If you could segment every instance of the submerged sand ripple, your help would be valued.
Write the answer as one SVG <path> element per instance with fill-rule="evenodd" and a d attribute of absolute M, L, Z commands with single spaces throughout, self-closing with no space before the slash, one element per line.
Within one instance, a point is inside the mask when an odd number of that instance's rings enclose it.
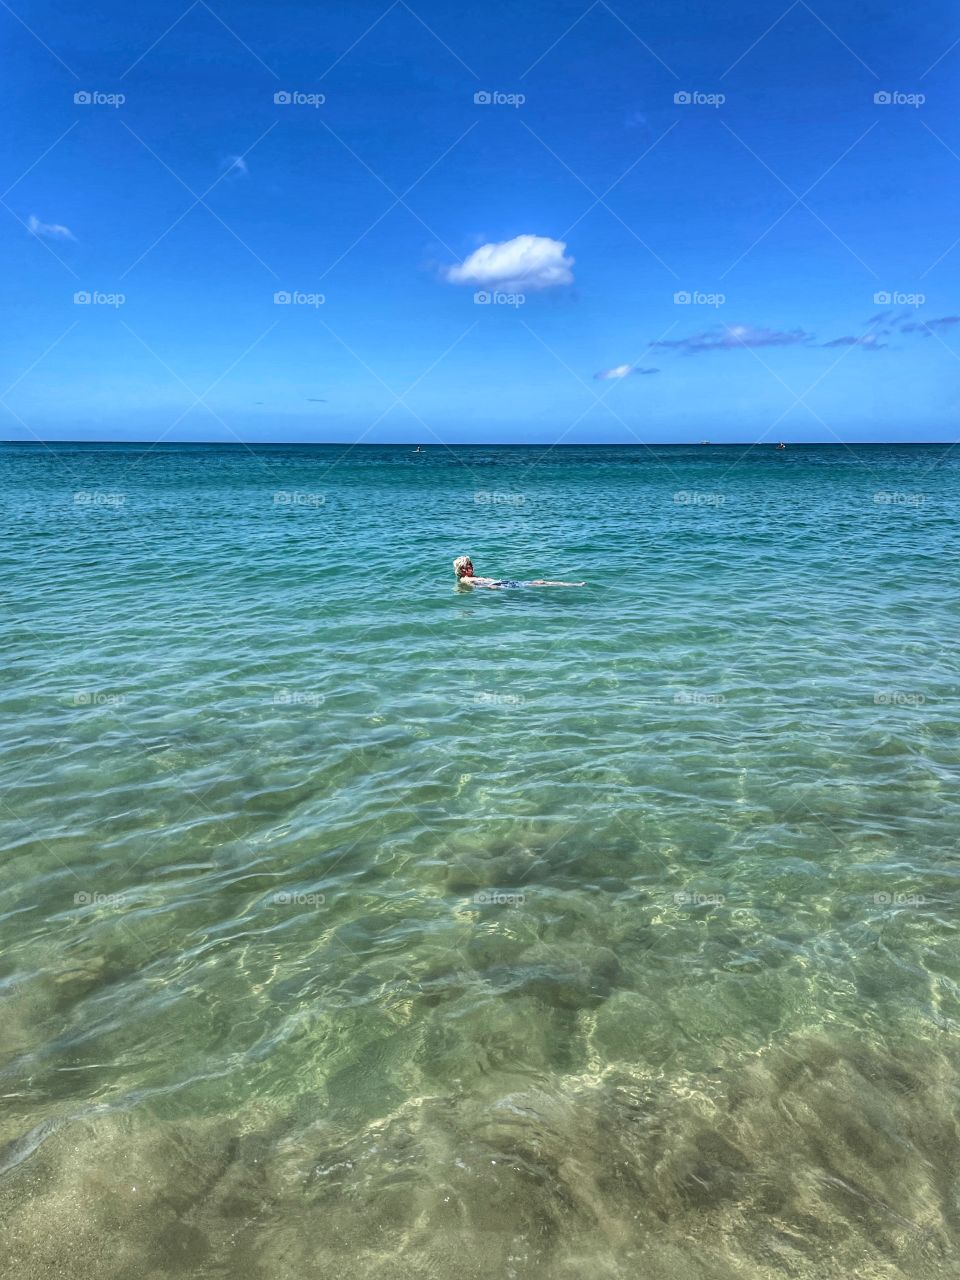
<path fill-rule="evenodd" d="M 725 1059 L 703 1077 L 632 1070 L 629 1065 L 500 1091 L 494 1074 L 481 1094 L 411 1098 L 372 1124 L 337 1123 L 304 1102 L 295 1114 L 251 1114 L 185 1125 L 135 1113 L 108 1112 L 67 1123 L 1 1182 L 7 1276 L 14 1280 L 95 1274 L 107 1280 L 177 1274 L 283 1279 L 330 1271 L 359 1276 L 577 1276 L 680 1276 L 709 1279 L 862 1276 L 917 1280 L 947 1274 L 959 1229 L 960 1145 L 955 1106 L 958 1077 L 955 1063 L 929 1052 L 892 1056 L 820 1035 L 792 1037 L 741 1060 Z"/>

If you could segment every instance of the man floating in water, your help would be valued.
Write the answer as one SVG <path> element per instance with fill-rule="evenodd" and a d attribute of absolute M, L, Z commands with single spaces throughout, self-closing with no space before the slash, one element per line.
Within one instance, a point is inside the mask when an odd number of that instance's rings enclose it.
<path fill-rule="evenodd" d="M 585 582 L 567 582 L 547 580 L 534 580 L 523 582 L 512 580 L 495 579 L 475 576 L 472 560 L 469 556 L 459 556 L 452 561 L 458 586 L 473 587 L 483 587 L 491 589 L 513 588 L 528 586 L 544 586 L 577 587 L 586 585 Z"/>

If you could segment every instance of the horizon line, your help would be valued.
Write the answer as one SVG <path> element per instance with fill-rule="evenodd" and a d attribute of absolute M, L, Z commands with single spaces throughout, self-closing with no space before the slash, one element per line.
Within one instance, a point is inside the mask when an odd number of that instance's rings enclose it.
<path fill-rule="evenodd" d="M 638 441 L 634 442 L 557 442 L 475 441 L 437 442 L 425 445 L 414 441 L 389 442 L 336 440 L 322 441 L 296 440 L 280 441 L 162 440 L 153 441 L 130 438 L 109 439 L 37 438 L 32 440 L 0 439 L 0 446 L 44 447 L 63 444 L 108 446 L 117 445 L 134 445 L 149 449 L 169 447 L 221 447 L 225 448 L 286 447 L 403 448 L 429 450 L 464 448 L 534 448 L 547 450 L 573 448 L 622 448 L 627 449 L 672 447 L 683 448 L 698 447 L 777 448 L 780 442 L 789 447 L 812 447 L 845 448 L 869 446 L 895 446 L 900 447 L 953 446 L 960 444 L 960 440 L 837 440 L 831 441 L 801 440 L 797 441 L 743 440 Z"/>

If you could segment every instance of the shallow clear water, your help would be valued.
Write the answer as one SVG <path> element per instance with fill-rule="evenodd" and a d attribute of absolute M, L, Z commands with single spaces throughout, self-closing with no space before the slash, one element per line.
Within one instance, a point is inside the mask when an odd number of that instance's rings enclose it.
<path fill-rule="evenodd" d="M 0 795 L 0 1229 L 5 1273 L 17 1277 L 435 1277 L 922 1277 L 954 1274 L 960 1229 L 958 888 L 960 611 L 956 589 L 960 464 L 941 447 L 625 449 L 245 447 L 0 447 L 3 791 Z M 488 576 L 586 578 L 582 590 L 457 591 L 450 559 L 463 552 Z"/>

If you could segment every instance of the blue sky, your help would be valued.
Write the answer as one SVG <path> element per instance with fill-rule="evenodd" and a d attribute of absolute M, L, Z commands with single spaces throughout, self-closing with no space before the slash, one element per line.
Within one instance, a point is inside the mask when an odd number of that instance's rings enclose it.
<path fill-rule="evenodd" d="M 960 135 L 955 108 L 960 72 L 960 12 L 948 6 L 762 4 L 488 3 L 474 9 L 433 0 L 338 5 L 146 2 L 134 8 L 107 0 L 92 10 L 47 2 L 1 9 L 9 122 L 3 138 L 4 268 L 14 332 L 2 358 L 2 437 L 16 439 L 610 442 L 955 439 L 960 367 Z"/>

